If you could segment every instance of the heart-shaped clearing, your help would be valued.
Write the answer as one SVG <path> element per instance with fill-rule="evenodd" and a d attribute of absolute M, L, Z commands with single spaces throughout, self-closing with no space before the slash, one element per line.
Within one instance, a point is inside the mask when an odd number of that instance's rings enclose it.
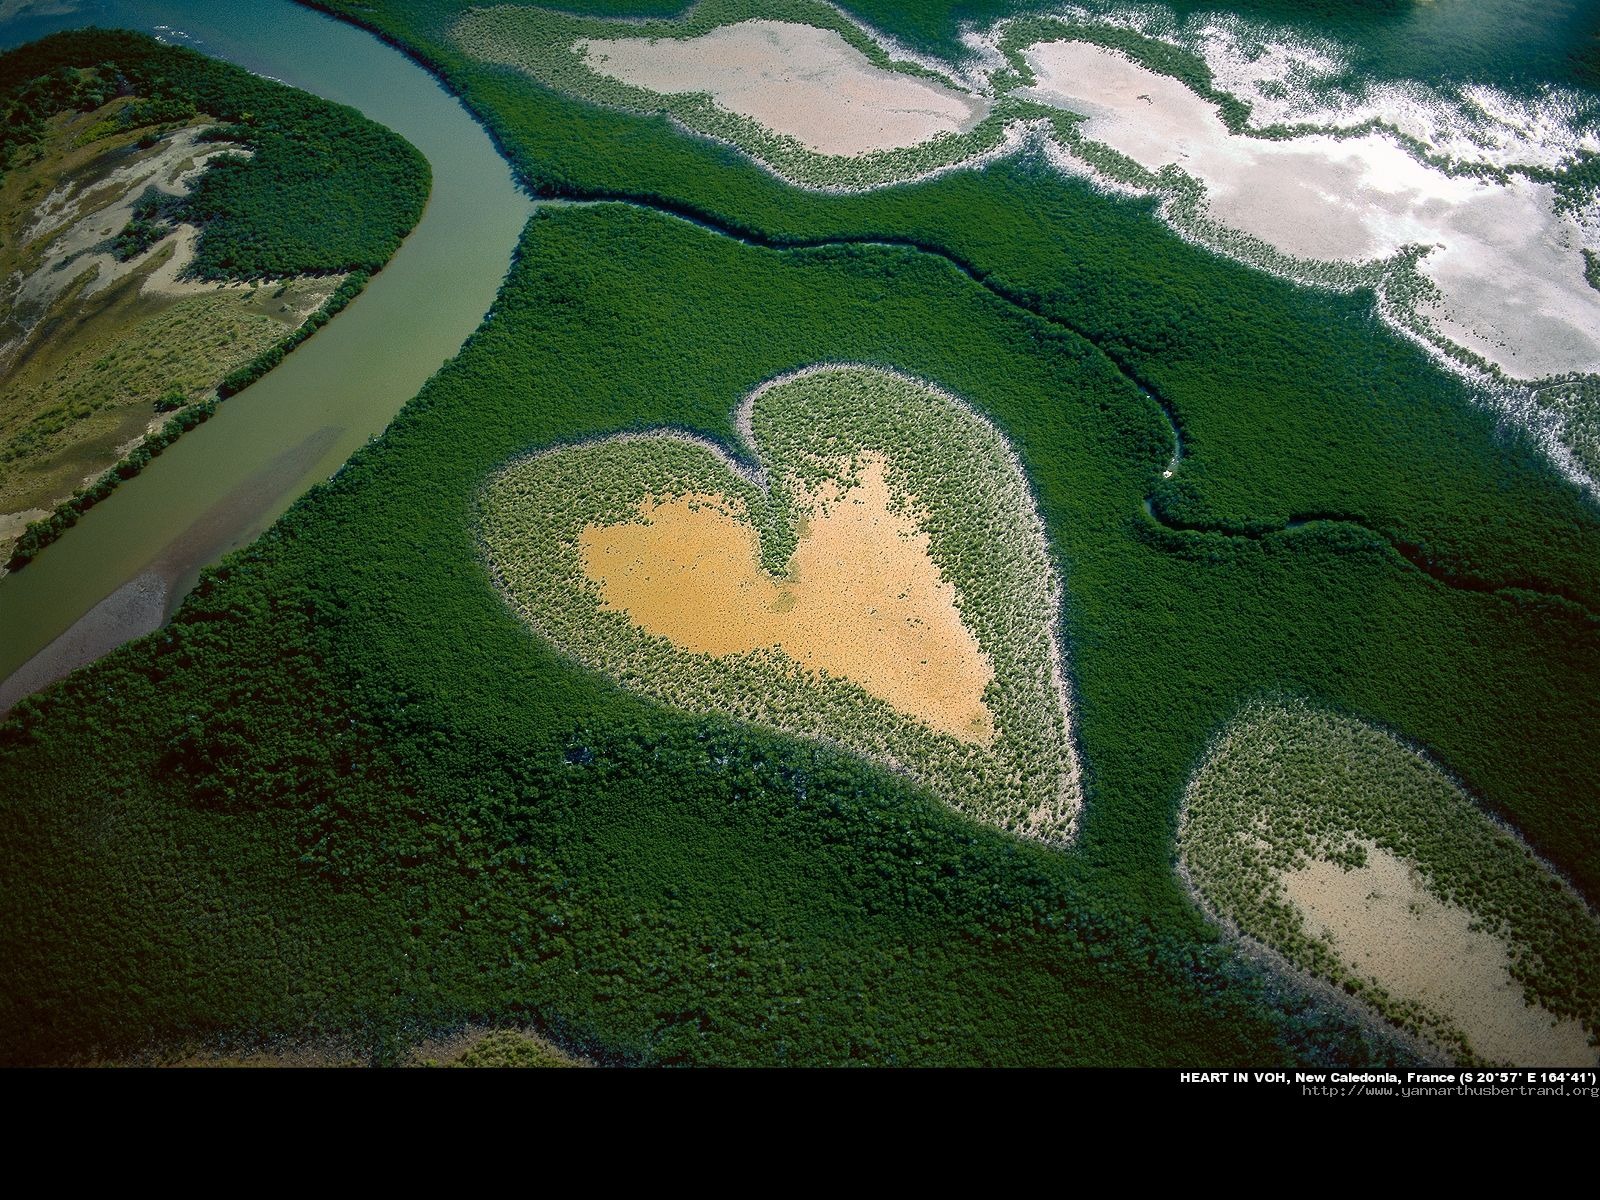
<path fill-rule="evenodd" d="M 482 533 L 494 577 L 518 612 L 563 650 L 640 692 L 691 711 L 718 712 L 837 743 L 914 775 L 964 813 L 1052 845 L 1070 841 L 1081 800 L 1056 627 L 1060 590 L 1018 458 L 1000 433 L 959 400 L 920 381 L 871 367 L 810 367 L 757 388 L 736 411 L 736 425 L 760 466 L 746 468 L 709 443 L 674 432 L 618 437 L 537 452 L 493 476 L 482 497 Z"/>
<path fill-rule="evenodd" d="M 645 500 L 638 521 L 587 526 L 579 536 L 583 571 L 600 586 L 606 608 L 625 611 L 639 627 L 690 651 L 719 657 L 775 648 L 811 671 L 852 680 L 899 711 L 943 733 L 985 745 L 993 739 L 993 719 L 982 697 L 994 671 L 960 616 L 954 587 L 941 578 L 928 553 L 928 538 L 909 511 L 893 511 L 883 457 L 864 457 L 860 483 L 846 491 L 835 483 L 806 498 L 813 515 L 804 522 L 785 578 L 775 579 L 762 568 L 756 528 L 718 494 Z"/>

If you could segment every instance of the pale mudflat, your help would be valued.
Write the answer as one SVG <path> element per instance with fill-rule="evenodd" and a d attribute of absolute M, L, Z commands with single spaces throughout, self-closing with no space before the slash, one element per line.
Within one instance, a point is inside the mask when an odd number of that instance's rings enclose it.
<path fill-rule="evenodd" d="M 154 249 L 120 262 L 105 246 L 133 218 L 135 205 L 148 189 L 170 196 L 186 196 L 210 163 L 219 156 L 242 156 L 249 152 L 234 143 L 203 141 L 204 125 L 175 130 L 153 148 L 135 152 L 131 159 L 102 174 L 92 157 L 80 175 L 65 178 L 33 207 L 32 221 L 19 230 L 19 244 L 25 247 L 23 269 L 7 281 L 6 300 L 12 318 L 27 326 L 26 316 L 44 311 L 82 280 L 81 298 L 91 297 L 144 266 Z M 176 268 L 180 270 L 192 260 L 192 239 Z M 110 153 L 102 161 L 116 161 Z"/>
<path fill-rule="evenodd" d="M 929 539 L 909 511 L 893 511 L 884 461 L 872 455 L 862 459 L 857 483 L 846 491 L 830 485 L 809 496 L 811 510 L 785 578 L 775 578 L 762 570 L 757 532 L 735 505 L 716 495 L 699 495 L 644 501 L 640 521 L 584 528 L 579 539 L 583 571 L 599 587 L 605 608 L 625 611 L 636 625 L 689 651 L 723 657 L 775 647 L 808 670 L 850 680 L 929 728 L 981 745 L 992 741 L 995 723 L 983 697 L 994 669 L 961 619 L 954 587 L 942 578 L 929 553 Z"/>
<path fill-rule="evenodd" d="M 1390 995 L 1418 1003 L 1444 1017 L 1465 1034 L 1476 1054 L 1491 1061 L 1526 1067 L 1592 1065 L 1598 1062 L 1581 1022 L 1557 1019 L 1546 1010 L 1525 1002 L 1522 985 L 1510 977 L 1510 956 L 1503 940 L 1478 927 L 1470 911 L 1434 896 L 1406 860 L 1366 842 L 1367 865 L 1349 870 L 1336 863 L 1313 859 L 1303 868 L 1280 875 L 1287 896 L 1304 917 L 1308 932 L 1329 937 L 1337 954 L 1355 974 L 1377 981 Z"/>
<path fill-rule="evenodd" d="M 748 20 L 689 39 L 628 38 L 581 41 L 577 45 L 587 67 L 596 74 L 662 94 L 707 93 L 718 106 L 793 138 L 820 154 L 846 156 L 912 147 L 940 135 L 968 132 L 988 114 L 989 101 L 937 82 L 877 67 L 836 31 L 772 20 Z"/>
<path fill-rule="evenodd" d="M 1174 165 L 1205 186 L 1207 215 L 1223 226 L 1249 234 L 1290 256 L 1327 262 L 1365 262 L 1389 258 L 1408 245 L 1431 247 L 1419 267 L 1442 295 L 1420 312 L 1439 334 L 1523 380 L 1571 371 L 1600 372 L 1600 297 L 1585 280 L 1582 230 L 1571 217 L 1557 214 L 1549 184 L 1452 177 L 1415 159 L 1388 136 L 1376 133 L 1343 139 L 1317 134 L 1282 141 L 1231 134 L 1213 105 L 1170 76 L 1159 75 L 1105 48 L 1071 40 L 1031 45 L 1023 54 L 1037 81 L 1018 95 L 1087 115 L 1083 133 L 1153 171 Z"/>

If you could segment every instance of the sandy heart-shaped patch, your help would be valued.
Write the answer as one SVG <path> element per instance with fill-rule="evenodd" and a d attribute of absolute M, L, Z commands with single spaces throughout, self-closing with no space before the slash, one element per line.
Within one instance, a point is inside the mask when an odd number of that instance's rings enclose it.
<path fill-rule="evenodd" d="M 672 431 L 622 436 L 539 451 L 497 472 L 480 497 L 481 531 L 493 576 L 516 611 L 565 652 L 637 691 L 689 711 L 716 712 L 834 743 L 911 774 L 964 813 L 1015 833 L 1058 846 L 1071 840 L 1081 797 L 1057 626 L 1061 587 L 1049 563 L 1044 532 L 1016 454 L 995 428 L 958 399 L 921 381 L 875 368 L 821 365 L 780 377 L 745 397 L 734 422 L 757 465 L 742 464 L 711 443 Z"/>

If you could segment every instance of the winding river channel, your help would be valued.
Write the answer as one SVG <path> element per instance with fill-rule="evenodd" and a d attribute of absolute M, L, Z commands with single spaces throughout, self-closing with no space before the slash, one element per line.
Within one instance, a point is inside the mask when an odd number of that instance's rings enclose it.
<path fill-rule="evenodd" d="M 397 254 L 355 302 L 259 382 L 225 402 L 211 420 L 192 430 L 23 569 L 0 580 L 0 709 L 127 639 L 157 628 L 176 609 L 204 566 L 256 537 L 313 484 L 328 477 L 363 443 L 376 436 L 480 323 L 497 294 L 532 206 L 482 128 L 432 77 L 405 56 L 362 31 L 284 0 L 86 0 L 67 12 L 0 22 L 0 50 L 60 29 L 92 25 L 135 29 L 195 48 L 334 101 L 349 104 L 410 140 L 432 164 L 433 186 L 425 214 Z"/>

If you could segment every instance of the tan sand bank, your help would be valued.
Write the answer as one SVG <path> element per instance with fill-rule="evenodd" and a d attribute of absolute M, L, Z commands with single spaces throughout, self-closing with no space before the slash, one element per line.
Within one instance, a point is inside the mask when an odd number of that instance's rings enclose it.
<path fill-rule="evenodd" d="M 877 67 L 837 32 L 789 22 L 750 19 L 686 40 L 633 38 L 581 41 L 577 45 L 591 71 L 606 77 L 663 94 L 706 93 L 723 108 L 798 140 L 817 153 L 846 156 L 910 147 L 947 133 L 968 132 L 988 114 L 989 101 L 930 80 Z"/>
<path fill-rule="evenodd" d="M 1336 863 L 1314 860 L 1301 869 L 1280 875 L 1287 897 L 1304 916 L 1309 931 L 1329 937 L 1337 954 L 1360 976 L 1374 980 L 1396 998 L 1417 1002 L 1447 1018 L 1467 1036 L 1475 1053 L 1488 1060 L 1531 1066 L 1593 1065 L 1598 1060 L 1580 1021 L 1557 1019 L 1544 1008 L 1526 1003 L 1522 985 L 1511 977 L 1509 949 L 1501 939 L 1484 930 L 1468 910 L 1434 896 L 1406 861 L 1372 843 L 1365 843 L 1367 864 L 1347 871 Z"/>
<path fill-rule="evenodd" d="M 995 734 L 992 715 L 982 699 L 994 671 L 960 616 L 954 586 L 942 579 L 929 554 L 928 537 L 909 513 L 892 511 L 884 460 L 865 458 L 857 485 L 842 493 L 836 485 L 815 494 L 787 578 L 775 579 L 761 569 L 756 529 L 719 496 L 699 495 L 644 503 L 640 515 L 649 521 L 586 527 L 579 536 L 583 569 L 600 587 L 606 608 L 626 610 L 635 624 L 688 650 L 720 657 L 775 647 L 808 669 L 848 679 L 930 728 L 985 745 Z"/>
<path fill-rule="evenodd" d="M 28 524 L 43 519 L 50 514 L 47 510 L 40 508 L 33 508 L 10 513 L 0 514 L 0 543 L 8 542 L 21 535 Z"/>

